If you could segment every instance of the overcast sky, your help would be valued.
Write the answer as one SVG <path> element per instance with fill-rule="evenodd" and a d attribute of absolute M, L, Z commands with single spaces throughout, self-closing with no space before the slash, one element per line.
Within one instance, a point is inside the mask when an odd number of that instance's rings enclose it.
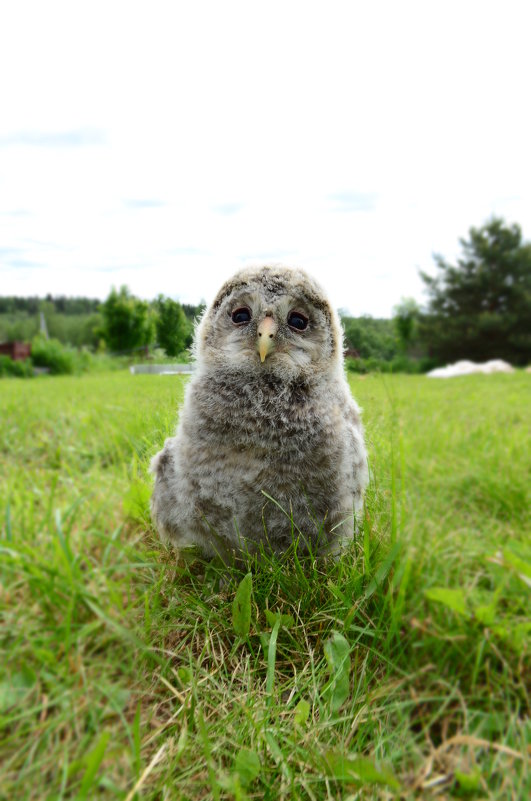
<path fill-rule="evenodd" d="M 221 283 L 241 266 L 266 262 L 302 266 L 328 289 L 333 303 L 354 313 L 388 317 L 403 295 L 424 299 L 418 269 L 434 272 L 433 252 L 455 258 L 459 238 L 494 214 L 521 225 L 526 239 L 531 238 L 531 45 L 531 5 L 530 0 L 489 2 L 407 2 L 262 1 L 76 2 L 12 0 L 0 9 L 0 293 L 24 295 L 51 293 L 105 298 L 112 285 L 128 284 L 132 292 L 147 299 L 162 293 L 189 303 L 212 298 Z"/>

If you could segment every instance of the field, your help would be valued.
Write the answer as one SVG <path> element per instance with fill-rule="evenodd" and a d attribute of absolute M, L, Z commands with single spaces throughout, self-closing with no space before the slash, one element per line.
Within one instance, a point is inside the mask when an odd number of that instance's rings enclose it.
<path fill-rule="evenodd" d="M 531 577 L 529 473 L 529 415 L 531 376 L 521 373 L 437 381 L 423 377 L 371 375 L 352 379 L 352 391 L 363 408 L 372 474 L 364 524 L 354 544 L 337 563 L 287 557 L 249 566 L 250 577 L 188 556 L 180 561 L 160 544 L 149 522 L 149 458 L 173 432 L 186 378 L 132 375 L 122 373 L 0 382 L 0 799 L 290 799 L 421 798 L 520 799 L 529 798 Z"/>

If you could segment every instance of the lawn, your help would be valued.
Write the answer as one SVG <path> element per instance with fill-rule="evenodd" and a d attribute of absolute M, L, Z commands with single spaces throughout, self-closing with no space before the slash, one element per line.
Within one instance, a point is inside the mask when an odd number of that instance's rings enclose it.
<path fill-rule="evenodd" d="M 529 418 L 531 375 L 474 376 L 440 382 L 417 376 L 372 376 L 352 378 L 352 391 L 363 409 L 372 472 L 364 523 L 354 543 L 338 562 L 300 561 L 295 553 L 248 566 L 248 572 L 223 571 L 188 554 L 180 560 L 159 542 L 149 519 L 149 458 L 173 432 L 186 379 L 178 376 L 134 376 L 122 373 L 0 382 L 0 799 L 259 799 L 418 798 L 523 799 L 529 797 L 531 579 Z"/>

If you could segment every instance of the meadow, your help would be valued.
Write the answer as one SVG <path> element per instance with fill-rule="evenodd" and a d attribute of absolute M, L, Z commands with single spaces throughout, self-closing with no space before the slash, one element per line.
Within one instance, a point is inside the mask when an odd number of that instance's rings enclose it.
<path fill-rule="evenodd" d="M 177 556 L 159 542 L 149 518 L 149 459 L 173 432 L 187 379 L 179 376 L 132 376 L 125 372 L 0 381 L 0 799 L 236 799 L 293 799 L 422 798 L 523 799 L 529 797 L 531 584 L 529 415 L 531 376 L 522 372 L 438 381 L 421 376 L 375 375 L 351 377 L 352 392 L 362 407 L 372 470 L 364 520 L 352 545 L 338 562 L 299 558 L 295 550 L 281 559 L 268 556 L 240 571 L 201 561 L 192 553 Z"/>

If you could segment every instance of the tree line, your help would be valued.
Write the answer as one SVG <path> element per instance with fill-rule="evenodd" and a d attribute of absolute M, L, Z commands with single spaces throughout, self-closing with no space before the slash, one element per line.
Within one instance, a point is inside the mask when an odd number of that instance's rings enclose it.
<path fill-rule="evenodd" d="M 0 297 L 0 314 L 12 314 L 20 312 L 28 314 L 38 314 L 42 307 L 43 303 L 51 305 L 55 312 L 67 315 L 81 315 L 90 314 L 98 311 L 101 306 L 101 300 L 82 297 L 54 296 L 47 294 L 44 299 L 40 297 L 36 296 L 23 297 L 19 296 L 8 296 Z"/>
<path fill-rule="evenodd" d="M 348 357 L 361 364 L 366 361 L 404 364 L 404 358 L 427 366 L 466 358 L 479 361 L 496 358 L 523 365 L 531 361 L 531 244 L 524 241 L 518 224 L 508 225 L 500 218 L 493 218 L 479 228 L 470 228 L 468 237 L 460 240 L 462 254 L 454 265 L 440 255 L 435 255 L 436 275 L 420 272 L 429 299 L 424 309 L 412 298 L 402 299 L 395 308 L 392 320 L 342 315 Z M 156 344 L 173 358 L 191 345 L 194 321 L 202 312 L 204 305 L 183 304 L 162 295 L 150 302 L 134 297 L 124 285 L 119 289 L 113 288 L 105 301 L 49 295 L 44 298 L 0 297 L 0 340 L 11 339 L 31 340 L 39 331 L 39 312 L 44 312 L 50 336 L 60 341 L 77 347 L 88 346 L 93 350 L 104 349 L 111 353 L 128 353 Z"/>
<path fill-rule="evenodd" d="M 48 335 L 63 344 L 78 347 L 87 347 L 93 351 L 104 350 L 113 353 L 126 353 L 150 346 L 159 345 L 171 357 L 188 348 L 191 343 L 194 323 L 204 308 L 204 304 L 181 304 L 170 298 L 160 295 L 155 301 L 147 302 L 134 297 L 124 285 L 118 290 L 113 288 L 105 301 L 80 297 L 70 298 L 47 295 L 44 299 L 36 297 L 24 298 L 13 296 L 0 298 L 0 341 L 32 341 L 40 333 L 40 312 L 44 315 Z"/>

